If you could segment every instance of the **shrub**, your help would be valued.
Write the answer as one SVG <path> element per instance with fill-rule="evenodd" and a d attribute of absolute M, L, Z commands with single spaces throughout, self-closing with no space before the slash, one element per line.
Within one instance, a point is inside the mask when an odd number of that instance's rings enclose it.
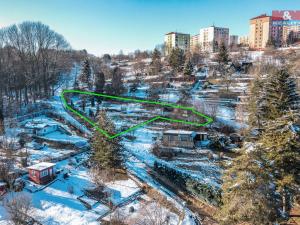
<path fill-rule="evenodd" d="M 203 183 L 187 174 L 184 174 L 174 169 L 155 161 L 154 164 L 154 170 L 160 174 L 167 177 L 171 180 L 172 180 L 174 184 L 199 198 L 203 199 L 208 202 L 212 204 L 217 206 L 221 204 L 221 190 L 209 185 L 210 184 Z"/>

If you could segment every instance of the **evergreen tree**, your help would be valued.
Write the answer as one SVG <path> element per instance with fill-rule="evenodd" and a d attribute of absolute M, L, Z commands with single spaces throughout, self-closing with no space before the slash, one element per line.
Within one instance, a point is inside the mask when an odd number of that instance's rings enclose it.
<path fill-rule="evenodd" d="M 274 120 L 284 115 L 291 110 L 295 111 L 299 110 L 300 106 L 299 96 L 297 93 L 295 80 L 291 78 L 287 70 L 285 69 L 275 70 L 270 67 L 270 73 L 265 77 L 260 79 L 256 79 L 253 84 L 251 90 L 249 105 L 250 113 L 249 119 L 250 129 L 253 130 L 263 131 L 263 124 L 270 120 Z"/>
<path fill-rule="evenodd" d="M 193 72 L 194 68 L 193 67 L 193 63 L 192 65 L 191 60 L 187 60 L 185 64 L 184 71 L 184 75 L 191 76 Z"/>
<path fill-rule="evenodd" d="M 78 89 L 79 88 L 79 84 L 77 78 L 77 76 L 74 81 L 73 87 L 74 89 Z"/>
<path fill-rule="evenodd" d="M 259 111 L 258 110 L 258 106 L 262 100 L 261 95 L 261 91 L 263 88 L 263 80 L 261 79 L 256 78 L 252 83 L 250 87 L 250 92 L 248 104 L 248 111 L 249 113 L 248 124 L 250 128 L 250 131 L 256 130 L 260 130 L 262 126 L 261 117 L 261 115 Z"/>
<path fill-rule="evenodd" d="M 288 46 L 289 46 L 295 43 L 295 35 L 294 31 L 290 31 L 287 38 L 286 42 Z"/>
<path fill-rule="evenodd" d="M 173 70 L 177 72 L 181 72 L 183 68 L 185 59 L 184 53 L 182 49 L 178 48 L 173 48 L 171 52 L 169 58 L 169 63 Z"/>
<path fill-rule="evenodd" d="M 254 225 L 269 224 L 275 222 L 279 214 L 276 208 L 277 203 L 275 194 L 275 190 L 271 188 L 273 183 L 272 178 L 268 172 L 264 169 L 267 162 L 261 157 L 260 149 L 256 149 L 248 152 L 243 149 L 242 155 L 233 160 L 229 169 L 224 173 L 222 189 L 223 190 L 222 199 L 223 204 L 217 215 L 217 217 L 221 224 L 228 225 L 247 223 Z"/>
<path fill-rule="evenodd" d="M 275 48 L 275 42 L 273 38 L 269 38 L 266 44 L 266 47 L 269 48 Z"/>
<path fill-rule="evenodd" d="M 99 73 L 98 71 L 95 75 L 95 91 L 98 92 L 102 93 L 104 89 L 105 83 L 105 76 L 103 72 L 101 70 Z"/>
<path fill-rule="evenodd" d="M 260 94 L 262 99 L 258 103 L 258 112 L 261 116 L 263 121 L 273 120 L 284 115 L 291 110 L 299 110 L 299 96 L 297 93 L 295 80 L 291 78 L 287 70 L 285 69 L 280 69 L 273 74 L 269 74 L 264 82 L 263 88 Z"/>
<path fill-rule="evenodd" d="M 150 65 L 152 74 L 159 74 L 157 73 L 161 72 L 162 66 L 161 59 L 161 55 L 160 51 L 156 48 L 155 48 L 152 54 L 152 59 Z"/>
<path fill-rule="evenodd" d="M 111 56 L 108 54 L 104 54 L 102 58 L 104 63 L 106 63 L 107 64 L 111 62 Z"/>
<path fill-rule="evenodd" d="M 92 84 L 91 69 L 90 65 L 89 60 L 87 60 L 87 59 L 83 61 L 81 73 L 79 77 L 79 79 L 82 84 L 84 88 L 88 88 L 90 91 L 92 88 Z"/>
<path fill-rule="evenodd" d="M 213 50 L 215 52 L 219 51 L 219 43 L 216 41 L 212 44 Z"/>
<path fill-rule="evenodd" d="M 117 67 L 113 69 L 112 76 L 112 84 L 111 88 L 112 87 L 110 91 L 114 94 L 118 94 L 122 93 L 124 89 L 122 76 L 122 72 L 120 68 L 118 67 Z"/>
<path fill-rule="evenodd" d="M 218 50 L 217 59 L 218 62 L 223 64 L 227 64 L 229 61 L 229 57 L 228 50 L 224 43 L 221 43 L 221 44 Z"/>
<path fill-rule="evenodd" d="M 291 197 L 300 187 L 300 141 L 299 134 L 296 133 L 294 129 L 294 125 L 298 118 L 291 112 L 287 113 L 285 114 L 275 120 L 271 120 L 267 123 L 263 133 L 259 142 L 261 145 L 265 157 L 271 164 L 270 168 L 270 172 L 273 176 L 275 180 L 276 184 L 277 191 L 280 193 L 282 201 L 282 213 L 288 213 L 289 208 L 291 205 Z"/>
<path fill-rule="evenodd" d="M 121 167 L 121 149 L 120 140 L 119 138 L 109 139 L 104 135 L 100 134 L 96 129 L 92 140 L 92 147 L 94 152 L 93 159 L 94 163 L 98 166 L 103 169 L 112 169 Z M 98 128 L 103 129 L 109 134 L 111 134 L 115 132 L 115 128 L 113 123 L 112 122 L 107 116 L 105 111 L 100 111 L 97 118 L 98 119 L 98 123 L 97 124 Z"/>

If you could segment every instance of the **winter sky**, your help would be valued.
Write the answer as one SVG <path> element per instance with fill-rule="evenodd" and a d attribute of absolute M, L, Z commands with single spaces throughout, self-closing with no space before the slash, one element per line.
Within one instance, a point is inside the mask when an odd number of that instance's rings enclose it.
<path fill-rule="evenodd" d="M 300 9 L 300 0 L 0 0 L 0 27 L 21 22 L 25 20 L 38 21 L 48 24 L 51 28 L 64 35 L 71 44 L 74 49 L 86 49 L 90 52 L 99 55 L 106 53 L 118 53 L 121 49 L 125 52 L 131 52 L 137 49 L 153 49 L 155 45 L 163 43 L 164 34 L 171 31 L 185 32 L 193 35 L 199 32 L 200 28 L 212 25 L 230 27 L 230 34 L 245 35 L 248 33 L 249 25 L 249 19 L 260 14 L 265 13 L 271 14 L 272 10 L 293 10 Z"/>

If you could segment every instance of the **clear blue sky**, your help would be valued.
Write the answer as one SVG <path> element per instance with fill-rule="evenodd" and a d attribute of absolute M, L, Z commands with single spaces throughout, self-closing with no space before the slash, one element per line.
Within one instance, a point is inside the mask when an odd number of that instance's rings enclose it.
<path fill-rule="evenodd" d="M 106 53 L 118 53 L 121 48 L 124 52 L 133 51 L 136 49 L 152 49 L 158 44 L 163 43 L 164 33 L 171 31 L 178 31 L 193 34 L 198 33 L 200 28 L 212 25 L 230 27 L 230 34 L 245 35 L 248 33 L 249 25 L 249 18 L 265 13 L 271 14 L 272 10 L 300 9 L 300 0 L 0 0 L 0 27 L 6 26 L 15 23 L 19 23 L 25 20 L 40 21 L 48 25 L 53 29 L 62 34 L 71 44 L 74 49 L 86 49 L 90 52 L 99 55 Z"/>

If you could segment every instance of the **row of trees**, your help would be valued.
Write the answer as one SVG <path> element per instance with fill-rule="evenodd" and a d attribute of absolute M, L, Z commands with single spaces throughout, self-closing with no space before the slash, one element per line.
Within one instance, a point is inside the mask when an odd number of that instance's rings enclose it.
<path fill-rule="evenodd" d="M 205 57 L 204 54 L 201 53 L 197 51 L 195 51 L 191 53 L 187 53 L 185 54 L 183 50 L 179 48 L 173 48 L 168 58 L 168 62 L 172 69 L 176 72 L 183 72 L 183 74 L 188 76 L 192 75 L 195 66 L 196 66 L 202 63 Z"/>
<path fill-rule="evenodd" d="M 113 94 L 119 94 L 123 92 L 124 91 L 123 80 L 123 71 L 118 67 L 114 67 L 113 69 L 109 69 L 104 65 L 100 64 L 102 63 L 97 63 L 101 65 L 99 66 L 91 66 L 90 59 L 86 59 L 82 62 L 81 71 L 79 75 L 77 79 L 76 77 L 74 84 L 74 88 L 77 89 L 79 88 L 83 90 L 91 91 L 95 90 L 97 92 L 103 92 L 105 88 L 107 92 Z M 111 83 L 106 83 L 106 77 L 111 78 Z M 106 76 L 105 75 L 106 72 Z"/>
<path fill-rule="evenodd" d="M 23 23 L 0 29 L 0 76 L 1 80 L 0 85 L 0 133 L 3 132 L 3 122 L 6 114 L 12 115 L 19 112 L 23 106 L 32 103 L 41 98 L 47 98 L 53 94 L 65 82 L 61 78 L 66 76 L 71 69 L 74 62 L 79 62 L 85 54 L 87 55 L 86 51 L 73 51 L 68 43 L 63 36 L 51 29 L 46 25 L 39 22 L 23 22 Z"/>
<path fill-rule="evenodd" d="M 293 204 L 294 198 L 298 192 L 300 185 L 300 141 L 299 134 L 295 129 L 295 124 L 299 119 L 300 100 L 296 90 L 295 81 L 291 77 L 287 68 L 278 69 L 268 66 L 268 75 L 261 77 L 255 81 L 251 91 L 249 107 L 250 112 L 249 127 L 247 138 L 248 141 L 241 150 L 241 155 L 233 160 L 232 164 L 226 171 L 224 176 L 223 193 L 223 204 L 218 216 L 222 224 L 238 224 L 245 222 L 252 224 L 269 224 L 282 221 L 289 217 L 289 212 Z"/>
<path fill-rule="evenodd" d="M 23 22 L 23 23 L 5 28 L 0 30 L 0 74 L 1 78 L 0 91 L 1 96 L 5 95 L 11 100 L 16 100 L 19 102 L 23 102 L 26 104 L 31 100 L 35 100 L 42 97 L 49 97 L 55 89 L 55 85 L 60 75 L 64 72 L 70 69 L 70 63 L 67 63 L 64 59 L 70 49 L 69 43 L 65 40 L 63 36 L 50 29 L 48 26 L 38 22 Z"/>

